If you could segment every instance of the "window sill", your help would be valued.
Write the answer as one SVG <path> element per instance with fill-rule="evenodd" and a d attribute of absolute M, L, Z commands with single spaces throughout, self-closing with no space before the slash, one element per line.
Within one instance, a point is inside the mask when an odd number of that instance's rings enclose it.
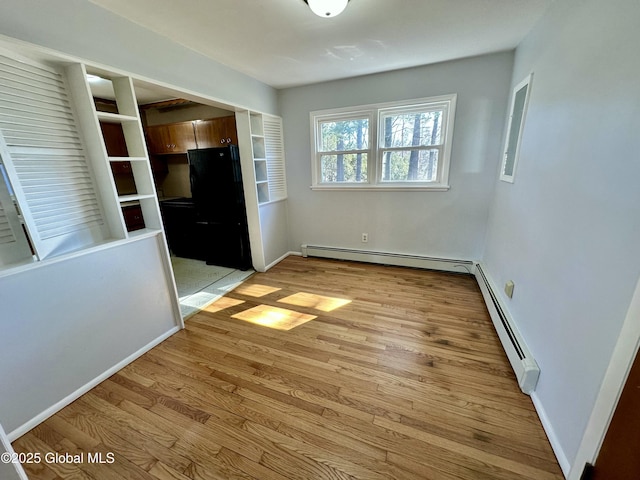
<path fill-rule="evenodd" d="M 411 192 L 420 191 L 443 192 L 450 189 L 450 185 L 435 185 L 431 186 L 421 185 L 411 186 L 389 185 L 372 185 L 368 184 L 366 185 L 314 185 L 310 186 L 310 189 L 316 191 L 394 191 L 392 192 L 403 191 Z"/>

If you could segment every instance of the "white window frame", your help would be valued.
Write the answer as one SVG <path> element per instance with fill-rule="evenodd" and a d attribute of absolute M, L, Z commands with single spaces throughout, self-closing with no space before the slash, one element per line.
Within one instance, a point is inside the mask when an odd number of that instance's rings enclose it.
<path fill-rule="evenodd" d="M 514 183 L 516 170 L 519 157 L 521 144 L 530 96 L 533 73 L 531 73 L 515 86 L 512 92 L 511 101 L 507 123 L 507 127 L 500 173 L 500 180 L 510 183 Z M 514 117 L 514 112 L 517 94 L 526 86 L 526 91 L 521 115 Z M 518 132 L 514 138 L 514 143 L 510 145 L 510 141 L 512 138 L 512 131 L 515 126 L 514 120 L 519 122 Z M 513 152 L 513 160 L 510 168 L 511 172 L 507 174 L 508 162 L 510 152 Z"/>
<path fill-rule="evenodd" d="M 348 188 L 361 188 L 368 185 L 368 182 L 322 182 L 321 159 L 322 155 L 349 154 L 353 154 L 362 153 L 367 155 L 367 178 L 370 179 L 372 174 L 371 165 L 371 158 L 374 153 L 373 148 L 375 144 L 375 118 L 371 109 L 362 109 L 354 110 L 350 108 L 348 109 L 336 109 L 318 112 L 312 112 L 311 118 L 313 135 L 312 150 L 313 161 L 312 180 L 314 188 L 322 186 L 325 188 L 330 187 L 341 189 Z M 368 148 L 359 150 L 321 151 L 321 145 L 320 124 L 331 121 L 359 120 L 366 119 L 369 123 L 369 131 Z"/>
<path fill-rule="evenodd" d="M 310 112 L 312 175 L 311 190 L 377 190 L 410 191 L 422 190 L 427 191 L 445 191 L 449 189 L 449 174 L 457 94 L 434 96 L 397 102 L 393 102 L 315 111 Z M 399 147 L 391 150 L 439 149 L 437 179 L 432 182 L 410 181 L 382 181 L 382 165 L 384 152 L 390 150 L 382 146 L 383 139 L 381 119 L 383 114 L 400 113 L 417 110 L 424 111 L 443 110 L 443 116 L 441 126 L 442 143 L 436 146 L 422 147 Z M 323 122 L 365 118 L 369 120 L 369 143 L 367 149 L 357 150 L 347 150 L 340 152 L 321 151 L 321 133 L 320 126 Z M 321 155 L 338 153 L 367 153 L 367 182 L 322 182 Z"/>

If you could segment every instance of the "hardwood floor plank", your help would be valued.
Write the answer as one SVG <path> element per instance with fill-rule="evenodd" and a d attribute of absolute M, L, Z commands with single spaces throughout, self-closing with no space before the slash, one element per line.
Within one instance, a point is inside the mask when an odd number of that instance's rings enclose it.
<path fill-rule="evenodd" d="M 224 464 L 244 472 L 259 480 L 285 480 L 291 477 L 285 477 L 276 472 L 275 471 L 265 467 L 259 463 L 252 462 L 245 457 L 231 450 L 223 448 L 217 456 L 217 459 Z"/>
<path fill-rule="evenodd" d="M 84 479 L 183 480 L 222 479 L 297 480 L 302 479 L 425 480 L 559 480 L 563 477 L 529 397 L 521 393 L 491 322 L 473 276 L 348 262 L 288 257 L 266 273 L 253 275 L 242 286 L 187 320 L 186 327 L 13 443 L 17 452 L 114 453 L 116 463 L 46 464 L 24 466 L 33 480 Z M 233 318 L 252 308 L 252 319 L 260 323 L 272 306 L 293 311 L 294 318 L 315 318 L 285 332 Z"/>
<path fill-rule="evenodd" d="M 128 436 L 132 433 L 129 429 L 118 427 L 116 422 L 111 423 L 108 418 L 104 417 L 98 412 L 85 404 L 79 399 L 74 402 L 62 412 L 62 416 L 69 422 L 73 424 L 95 438 L 100 440 L 100 444 L 112 446 L 118 450 L 124 458 L 143 470 L 149 470 L 158 459 L 149 452 L 143 450 L 136 445 L 127 440 Z"/>
<path fill-rule="evenodd" d="M 158 428 L 154 424 L 147 422 L 141 418 L 134 416 L 123 410 L 112 405 L 108 402 L 95 395 L 90 391 L 79 400 L 82 404 L 92 408 L 101 414 L 116 422 L 120 426 L 129 431 L 133 430 L 139 434 L 144 436 L 169 449 L 177 441 L 177 437 Z"/>
<path fill-rule="evenodd" d="M 150 475 L 159 480 L 191 480 L 191 478 L 176 470 L 168 466 L 161 462 L 157 462 L 149 471 Z"/>
<path fill-rule="evenodd" d="M 172 448 L 178 453 L 191 459 L 193 463 L 205 464 L 211 458 L 216 456 L 222 448 L 221 440 L 213 430 L 209 427 L 184 416 L 177 412 L 161 404 L 152 406 L 151 413 L 162 419 L 162 423 L 173 424 L 173 431 L 179 433 L 179 437 L 176 443 Z"/>
<path fill-rule="evenodd" d="M 41 426 L 43 425 L 51 429 L 66 440 L 74 445 L 79 449 L 86 451 L 90 451 L 101 443 L 100 441 L 92 437 L 65 420 L 60 416 L 56 415 L 46 420 Z M 40 426 L 35 429 L 31 432 L 37 433 Z M 62 449 L 57 450 L 62 452 Z M 52 444 L 55 448 L 56 446 Z"/>
<path fill-rule="evenodd" d="M 259 480 L 230 465 L 218 461 L 217 457 L 213 457 L 202 464 L 196 463 L 192 464 L 190 468 L 185 472 L 190 479 L 195 480 Z"/>
<path fill-rule="evenodd" d="M 343 447 L 376 460 L 384 460 L 386 456 L 385 450 L 369 445 L 358 438 L 341 435 L 339 430 L 328 428 L 323 417 L 286 405 L 250 391 L 242 390 L 238 392 L 244 396 L 243 404 L 248 408 L 269 413 L 279 420 L 279 425 L 273 430 L 280 430 L 281 424 L 324 438 L 328 441 L 336 443 Z"/>
<path fill-rule="evenodd" d="M 374 424 L 396 432 L 448 450 L 509 471 L 515 473 L 521 477 L 534 478 L 542 480 L 555 478 L 555 475 L 528 465 L 471 447 L 468 447 L 464 445 L 430 433 L 380 417 L 376 417 Z"/>
<path fill-rule="evenodd" d="M 152 400 L 152 405 L 161 404 L 174 410 L 178 413 L 201 423 L 205 423 L 209 416 L 207 413 L 190 405 L 186 402 L 182 402 L 169 395 L 160 394 L 160 385 L 155 385 L 153 389 L 146 388 L 117 374 L 111 378 L 122 386 L 126 386 Z"/>
<path fill-rule="evenodd" d="M 278 427 L 278 432 L 283 434 L 305 444 L 314 445 L 325 450 L 333 456 L 337 456 L 357 465 L 363 469 L 363 473 L 356 469 L 357 476 L 372 477 L 368 472 L 376 472 L 384 478 L 393 478 L 397 479 L 404 478 L 407 473 L 398 468 L 394 468 L 386 462 L 386 454 L 381 458 L 374 458 L 345 446 L 344 441 L 340 444 L 334 443 L 331 439 L 324 436 L 320 436 L 313 432 L 304 431 L 283 423 Z"/>
<path fill-rule="evenodd" d="M 474 470 L 470 468 L 452 463 L 448 463 L 438 468 L 438 466 L 422 461 L 394 452 L 388 452 L 387 460 L 391 465 L 395 465 L 410 472 L 416 478 L 427 480 L 456 480 L 463 479 L 486 480 L 495 480 L 494 474 L 488 471 L 484 471 L 480 469 Z"/>
<path fill-rule="evenodd" d="M 411 459 L 425 466 L 437 478 L 448 478 L 449 475 L 453 474 L 465 479 L 476 479 L 479 472 L 491 472 L 491 478 L 500 479 L 506 477 L 515 480 L 512 474 L 491 464 L 463 454 L 458 450 L 452 451 L 440 442 L 427 443 L 420 439 L 399 433 L 398 431 L 386 428 L 377 424 L 365 424 L 357 423 L 347 416 L 326 408 L 323 415 L 327 420 L 332 419 L 333 425 L 341 425 L 344 430 L 344 434 L 361 437 L 372 444 L 387 450 L 387 460 L 394 454 Z M 404 464 L 400 463 L 396 465 L 405 468 Z M 521 478 L 539 478 L 537 477 L 517 477 Z"/>
<path fill-rule="evenodd" d="M 41 455 L 42 461 L 35 463 L 27 463 L 26 466 L 30 475 L 38 477 L 43 473 L 43 478 L 50 477 L 52 473 L 61 478 L 68 478 L 76 480 L 96 480 L 85 472 L 76 464 L 71 462 L 53 461 L 44 461 L 49 455 L 58 453 L 56 450 L 32 434 L 29 433 L 19 439 L 17 443 L 18 451 L 30 451 Z"/>
<path fill-rule="evenodd" d="M 146 396 L 139 393 L 130 388 L 130 385 L 135 385 L 135 383 L 121 385 L 118 381 L 118 377 L 113 376 L 92 389 L 93 394 L 109 402 L 114 405 L 118 405 L 124 400 L 129 400 L 143 406 L 148 407 L 152 406 L 156 401 L 155 396 L 147 395 Z"/>
<path fill-rule="evenodd" d="M 338 478 L 365 478 L 371 480 L 385 480 L 385 477 L 372 470 L 363 467 L 340 456 L 336 455 L 325 449 L 325 445 L 311 445 L 292 436 L 285 435 L 279 432 L 275 432 L 259 425 L 247 422 L 244 427 L 247 431 L 265 438 L 269 438 L 274 444 L 281 448 L 285 448 L 291 452 L 295 452 L 298 460 L 304 458 L 307 466 L 311 461 L 318 467 L 323 466 L 324 472 L 330 472 Z M 265 455 L 269 455 L 269 450 Z"/>
<path fill-rule="evenodd" d="M 57 475 L 56 471 L 52 470 L 46 462 L 24 462 L 22 466 L 29 478 L 36 478 L 44 480 L 56 480 L 65 477 L 61 477 Z M 16 452 L 24 452 L 37 453 L 43 456 L 45 455 L 47 451 L 53 451 L 53 449 L 49 450 L 49 447 L 33 441 L 35 437 L 33 430 L 21 437 L 13 443 L 13 447 Z"/>

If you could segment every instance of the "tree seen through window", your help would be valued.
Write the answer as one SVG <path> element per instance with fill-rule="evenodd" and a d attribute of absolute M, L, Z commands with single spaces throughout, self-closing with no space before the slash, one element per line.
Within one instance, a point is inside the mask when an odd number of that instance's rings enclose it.
<path fill-rule="evenodd" d="M 369 147 L 369 120 L 361 118 L 339 121 L 322 122 L 321 127 L 321 151 L 328 154 L 321 154 L 322 176 L 322 182 L 367 182 L 367 151 Z"/>
<path fill-rule="evenodd" d="M 381 119 L 383 144 L 382 181 L 412 181 L 431 182 L 436 180 L 439 146 L 441 142 L 441 121 L 442 111 L 421 112 L 383 115 Z"/>

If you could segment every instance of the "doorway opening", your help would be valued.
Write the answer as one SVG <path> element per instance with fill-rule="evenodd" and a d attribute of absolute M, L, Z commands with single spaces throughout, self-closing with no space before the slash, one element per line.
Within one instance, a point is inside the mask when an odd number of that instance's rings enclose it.
<path fill-rule="evenodd" d="M 236 286 L 253 273 L 242 177 L 239 158 L 235 111 L 227 105 L 202 103 L 195 99 L 184 98 L 181 92 L 135 80 L 134 87 L 168 247 L 183 319 L 202 308 Z M 97 111 L 118 113 L 112 81 L 94 75 L 89 81 Z M 121 124 L 100 123 L 108 155 L 112 157 L 129 157 Z M 130 162 L 111 162 L 116 189 L 120 197 L 136 192 L 136 188 Z M 145 227 L 141 215 L 135 212 L 141 208 L 133 202 L 123 208 L 127 229 L 131 231 Z"/>

